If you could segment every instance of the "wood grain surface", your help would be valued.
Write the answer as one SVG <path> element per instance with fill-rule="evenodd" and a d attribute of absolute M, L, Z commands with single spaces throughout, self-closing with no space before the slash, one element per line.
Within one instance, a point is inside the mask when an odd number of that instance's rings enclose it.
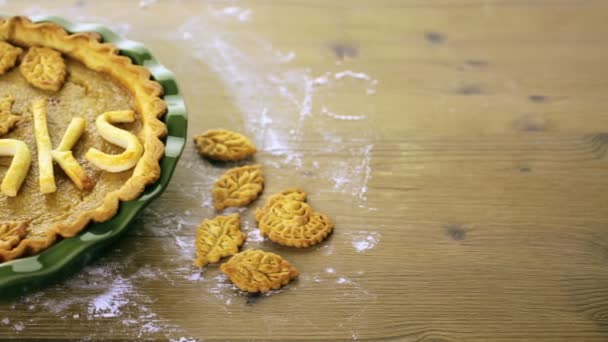
<path fill-rule="evenodd" d="M 217 126 L 243 132 L 255 141 L 260 151 L 252 161 L 263 165 L 267 184 L 262 198 L 243 211 L 243 230 L 250 236 L 244 248 L 260 248 L 281 254 L 301 271 L 299 280 L 270 295 L 250 296 L 237 292 L 214 264 L 200 271 L 192 266 L 194 229 L 202 219 L 215 216 L 210 199 L 210 186 L 224 170 L 237 164 L 211 163 L 199 157 L 190 142 L 167 191 L 137 219 L 127 236 L 90 266 L 58 284 L 0 305 L 0 340 L 317 341 L 608 341 L 608 184 L 606 154 L 608 143 L 608 1 L 599 0 L 507 0 L 197 1 L 78 1 L 0 1 L 0 12 L 18 14 L 57 14 L 73 20 L 104 23 L 131 39 L 144 42 L 164 64 L 176 73 L 190 112 L 189 136 Z M 336 220 L 336 232 L 321 246 L 300 250 L 281 247 L 259 237 L 252 212 L 271 194 L 296 185 L 310 193 L 310 203 Z"/>

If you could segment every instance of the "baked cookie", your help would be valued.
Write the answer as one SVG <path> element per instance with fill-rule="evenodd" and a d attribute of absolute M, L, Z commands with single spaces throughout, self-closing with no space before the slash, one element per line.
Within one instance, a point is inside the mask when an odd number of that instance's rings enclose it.
<path fill-rule="evenodd" d="M 195 266 L 202 267 L 212 262 L 216 262 L 225 257 L 238 253 L 240 246 L 245 242 L 246 236 L 240 229 L 241 225 L 240 220 L 240 215 L 237 213 L 226 216 L 218 216 L 210 220 L 206 218 L 197 229 L 196 244 L 196 251 L 197 257 L 194 263 Z"/>
<path fill-rule="evenodd" d="M 2 98 L 0 98 L 0 137 L 8 133 L 15 127 L 19 120 L 19 116 L 12 114 L 12 108 L 14 101 L 13 96 L 9 95 Z"/>
<path fill-rule="evenodd" d="M 273 204 L 280 200 L 285 200 L 289 199 L 298 201 L 303 202 L 307 202 L 307 194 L 303 190 L 296 188 L 291 188 L 293 189 L 288 189 L 280 192 L 271 196 L 267 201 L 264 207 L 257 208 L 255 212 L 255 217 L 256 221 L 260 221 L 264 215 Z"/>
<path fill-rule="evenodd" d="M 58 91 L 64 83 L 67 73 L 67 69 L 66 64 L 59 52 L 50 48 L 33 46 L 28 51 L 25 55 L 20 65 L 20 70 L 24 78 L 32 85 L 40 89 L 52 91 Z"/>
<path fill-rule="evenodd" d="M 245 206 L 254 201 L 262 191 L 264 186 L 264 178 L 260 165 L 252 165 L 233 168 L 224 173 L 214 185 L 212 190 L 212 194 L 214 201 L 214 205 L 217 210 L 221 210 L 228 207 L 236 207 Z"/>
<path fill-rule="evenodd" d="M 256 220 L 262 235 L 279 244 L 292 247 L 308 247 L 319 243 L 326 239 L 329 234 L 333 231 L 334 223 L 325 215 L 314 211 L 306 202 L 306 195 L 302 190 L 296 189 L 291 189 L 272 196 L 264 207 L 256 211 Z"/>
<path fill-rule="evenodd" d="M 195 136 L 194 139 L 195 144 L 199 153 L 203 156 L 211 159 L 225 161 L 235 161 L 244 159 L 256 153 L 256 146 L 245 136 L 235 132 L 219 129 L 215 129 L 213 130 L 209 130 L 200 135 Z"/>
<path fill-rule="evenodd" d="M 221 265 L 220 269 L 223 273 L 227 274 L 230 279 L 239 289 L 249 292 L 267 292 L 273 289 L 278 289 L 288 283 L 299 275 L 298 270 L 283 258 L 276 254 L 259 250 L 246 250 L 235 255 L 227 262 Z"/>
<path fill-rule="evenodd" d="M 23 50 L 8 43 L 4 41 L 0 41 L 0 75 L 5 73 L 16 65 L 18 57 L 19 57 Z"/>

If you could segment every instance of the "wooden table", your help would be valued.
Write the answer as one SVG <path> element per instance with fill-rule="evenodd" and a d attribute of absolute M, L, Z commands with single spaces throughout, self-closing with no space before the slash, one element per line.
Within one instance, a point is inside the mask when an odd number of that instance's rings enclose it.
<path fill-rule="evenodd" d="M 109 25 L 125 36 L 143 42 L 177 75 L 189 109 L 191 135 L 220 126 L 249 134 L 260 148 L 254 161 L 263 165 L 267 181 L 263 198 L 241 212 L 249 239 L 245 246 L 279 253 L 301 269 L 299 280 L 271 295 L 248 296 L 236 291 L 214 265 L 199 271 L 191 265 L 195 228 L 202 219 L 214 216 L 209 190 L 221 172 L 235 165 L 211 163 L 199 157 L 189 143 L 167 192 L 145 211 L 133 225 L 129 234 L 89 267 L 57 285 L 0 305 L 0 339 L 232 341 L 343 340 L 455 341 L 522 340 L 547 341 L 608 341 L 608 185 L 606 153 L 608 138 L 608 26 L 608 1 L 543 0 L 277 1 L 202 2 L 188 1 L 97 2 L 81 0 L 46 2 L 1 1 L 1 12 L 29 14 L 47 13 Z M 334 235 L 320 246 L 301 250 L 280 247 L 260 237 L 252 213 L 269 195 L 288 187 L 301 187 L 309 191 L 311 204 L 337 221 Z"/>

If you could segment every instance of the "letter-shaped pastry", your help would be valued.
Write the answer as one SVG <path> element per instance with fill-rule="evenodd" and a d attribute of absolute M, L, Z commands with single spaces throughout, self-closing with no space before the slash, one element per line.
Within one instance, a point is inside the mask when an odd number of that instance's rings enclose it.
<path fill-rule="evenodd" d="M 86 122 L 83 118 L 75 117 L 71 121 L 58 147 L 54 150 L 51 153 L 53 160 L 59 164 L 59 165 L 73 182 L 79 190 L 91 190 L 95 183 L 88 177 L 83 169 L 73 156 L 72 149 L 85 130 L 86 126 Z"/>
<path fill-rule="evenodd" d="M 116 155 L 110 155 L 102 152 L 94 148 L 90 148 L 85 156 L 87 160 L 99 168 L 106 171 L 116 173 L 131 169 L 137 164 L 143 153 L 144 149 L 138 138 L 133 134 L 127 131 L 111 125 L 111 123 L 129 123 L 135 121 L 135 113 L 131 110 L 113 111 L 107 112 L 97 117 L 96 122 L 97 129 L 100 135 L 106 140 L 125 149 L 123 153 Z"/>
<path fill-rule="evenodd" d="M 11 197 L 16 196 L 24 180 L 28 173 L 31 163 L 31 153 L 26 144 L 22 141 L 11 139 L 0 139 L 0 156 L 13 156 L 13 159 L 0 186 L 0 191 L 5 195 Z"/>
<path fill-rule="evenodd" d="M 51 150 L 51 142 L 48 131 L 47 122 L 47 114 L 48 110 L 47 103 L 45 99 L 34 100 L 32 106 L 32 110 L 34 118 L 34 125 L 38 154 L 40 174 L 40 188 L 42 193 L 51 193 L 56 191 L 56 187 L 53 169 L 53 161 L 57 162 L 67 175 L 75 184 L 79 190 L 90 190 L 94 184 L 86 174 L 84 170 L 74 158 L 71 150 L 81 136 L 86 127 L 86 121 L 78 117 L 73 118 L 68 127 L 57 149 Z"/>
<path fill-rule="evenodd" d="M 56 187 L 53 166 L 53 160 L 51 154 L 52 147 L 47 125 L 47 99 L 37 99 L 32 103 L 31 108 L 34 119 L 34 127 L 38 156 L 39 170 L 40 176 L 39 178 L 40 190 L 43 194 L 56 192 Z"/>

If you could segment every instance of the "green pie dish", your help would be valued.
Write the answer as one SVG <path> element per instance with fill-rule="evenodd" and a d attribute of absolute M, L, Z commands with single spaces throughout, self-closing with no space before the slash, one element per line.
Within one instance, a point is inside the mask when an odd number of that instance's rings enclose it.
<path fill-rule="evenodd" d="M 163 118 L 169 133 L 165 139 L 165 156 L 160 160 L 161 174 L 157 182 L 149 186 L 137 199 L 121 203 L 117 215 L 105 222 L 90 224 L 77 236 L 63 240 L 37 255 L 0 263 L 0 297 L 7 298 L 49 285 L 81 268 L 92 260 L 106 247 L 126 232 L 131 222 L 143 209 L 163 192 L 168 185 L 186 143 L 187 127 L 187 114 L 184 102 L 173 73 L 160 64 L 141 43 L 127 40 L 102 25 L 72 23 L 62 18 L 54 16 L 37 16 L 29 18 L 35 22 L 52 22 L 64 27 L 69 33 L 84 32 L 98 32 L 105 42 L 111 43 L 118 47 L 121 54 L 130 57 L 134 63 L 146 67 L 151 73 L 153 78 L 164 87 L 164 99 L 168 106 L 168 111 Z"/>

